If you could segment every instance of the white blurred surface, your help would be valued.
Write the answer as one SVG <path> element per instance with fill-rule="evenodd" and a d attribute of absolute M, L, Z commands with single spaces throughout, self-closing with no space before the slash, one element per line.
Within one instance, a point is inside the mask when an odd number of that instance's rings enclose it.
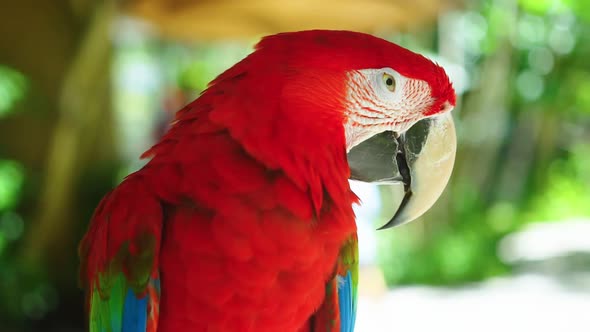
<path fill-rule="evenodd" d="M 555 279 L 541 275 L 528 274 L 514 277 L 492 279 L 469 287 L 453 288 L 421 287 L 399 287 L 380 296 L 366 296 L 360 288 L 356 332 L 387 332 L 396 331 L 425 332 L 437 331 L 468 332 L 528 331 L 541 332 L 585 332 L 590 331 L 590 294 L 588 290 L 570 288 Z"/>
<path fill-rule="evenodd" d="M 524 230 L 508 235 L 499 243 L 498 252 L 500 258 L 506 263 L 511 264 L 523 261 L 532 261 L 545 260 L 553 258 L 558 258 L 576 253 L 581 253 L 590 254 L 590 219 L 586 218 L 581 218 L 554 222 L 541 222 L 528 225 Z"/>
<path fill-rule="evenodd" d="M 356 215 L 357 231 L 359 242 L 359 257 L 361 264 L 376 264 L 377 249 L 376 226 L 371 222 L 379 216 L 381 205 L 381 201 L 379 189 L 376 185 L 355 181 L 350 181 L 351 190 L 361 199 L 360 205 L 354 205 L 353 207 Z"/>

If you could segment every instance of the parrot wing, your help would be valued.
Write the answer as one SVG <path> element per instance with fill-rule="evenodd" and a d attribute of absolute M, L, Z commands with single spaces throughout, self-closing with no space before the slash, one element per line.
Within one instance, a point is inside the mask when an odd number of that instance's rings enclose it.
<path fill-rule="evenodd" d="M 333 277 L 329 280 L 326 286 L 326 295 L 323 303 L 310 320 L 309 332 L 353 332 L 355 323 L 357 303 L 357 293 L 359 260 L 358 253 L 358 242 L 356 234 L 346 241 L 340 252 Z"/>
<path fill-rule="evenodd" d="M 81 280 L 87 291 L 87 296 L 90 324 L 90 332 L 117 332 L 156 331 L 159 307 L 159 278 L 157 265 L 163 218 L 162 204 L 139 174 L 135 173 L 129 176 L 115 189 L 104 197 L 95 212 L 88 231 L 81 243 L 79 253 L 82 261 L 81 270 Z"/>
<path fill-rule="evenodd" d="M 357 303 L 358 271 L 359 272 L 358 242 L 356 234 L 346 243 L 340 253 L 336 278 L 338 283 L 338 293 L 341 328 L 340 332 L 353 332 L 355 324 Z"/>

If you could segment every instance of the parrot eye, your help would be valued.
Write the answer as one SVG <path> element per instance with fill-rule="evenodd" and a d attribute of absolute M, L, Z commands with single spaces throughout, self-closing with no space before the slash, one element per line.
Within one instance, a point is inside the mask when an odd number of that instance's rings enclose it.
<path fill-rule="evenodd" d="M 388 90 L 392 92 L 394 92 L 396 87 L 396 82 L 393 76 L 389 74 L 385 73 L 384 73 L 382 78 L 383 82 Z"/>

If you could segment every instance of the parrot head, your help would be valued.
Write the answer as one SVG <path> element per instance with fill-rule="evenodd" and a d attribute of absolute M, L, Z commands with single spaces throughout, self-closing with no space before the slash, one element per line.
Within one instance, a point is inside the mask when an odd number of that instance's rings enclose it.
<path fill-rule="evenodd" d="M 235 129 L 232 134 L 239 137 L 249 151 L 273 162 L 281 163 L 281 150 L 265 157 L 263 150 L 256 150 L 265 136 L 275 141 L 282 141 L 283 150 L 292 149 L 310 155 L 317 152 L 317 160 L 325 156 L 326 144 L 342 145 L 350 170 L 350 179 L 385 185 L 404 186 L 404 196 L 392 219 L 383 228 L 403 224 L 417 218 L 430 208 L 440 196 L 448 181 L 454 164 L 456 145 L 455 129 L 450 113 L 456 102 L 454 89 L 443 68 L 423 56 L 388 41 L 366 34 L 347 31 L 311 30 L 283 33 L 266 37 L 257 44 L 255 52 L 212 82 L 213 86 L 223 81 L 250 78 L 249 83 L 238 91 L 253 100 L 260 95 L 267 105 L 258 109 L 276 109 L 281 115 L 260 114 L 257 118 L 242 120 L 252 124 L 279 119 L 270 126 L 260 125 L 256 133 L 248 136 L 247 129 Z M 232 113 L 231 117 L 219 117 L 231 130 L 231 120 L 237 117 Z M 322 166 L 314 165 L 319 174 L 312 177 L 321 177 Z M 265 134 L 264 129 L 275 126 L 272 134 Z"/>
<path fill-rule="evenodd" d="M 432 206 L 441 194 L 450 177 L 455 159 L 456 139 L 454 124 L 450 112 L 456 104 L 455 92 L 447 75 L 441 67 L 420 55 L 413 53 L 394 44 L 385 45 L 390 56 L 384 58 L 380 68 L 356 69 L 348 72 L 348 82 L 345 130 L 349 165 L 351 169 L 351 179 L 386 185 L 403 184 L 404 194 L 400 204 L 392 218 L 381 229 L 403 224 L 418 218 Z"/>

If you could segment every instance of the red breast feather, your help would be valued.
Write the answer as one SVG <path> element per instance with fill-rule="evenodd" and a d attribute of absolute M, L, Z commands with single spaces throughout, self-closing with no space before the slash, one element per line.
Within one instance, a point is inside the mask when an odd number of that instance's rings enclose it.
<path fill-rule="evenodd" d="M 195 331 L 296 331 L 323 301 L 326 281 L 333 270 L 339 250 L 345 238 L 355 231 L 354 218 L 351 207 L 355 197 L 349 189 L 347 181 L 348 171 L 345 161 L 344 146 L 324 143 L 315 153 L 324 153 L 320 162 L 303 157 L 308 138 L 294 130 L 290 133 L 274 128 L 241 128 L 231 131 L 213 122 L 222 119 L 233 124 L 246 119 L 240 115 L 222 117 L 214 112 L 223 108 L 229 114 L 250 107 L 247 100 L 237 103 L 239 99 L 227 98 L 218 89 L 225 85 L 220 84 L 208 90 L 202 97 L 179 114 L 178 122 L 162 142 L 151 151 L 155 156 L 143 171 L 147 173 L 161 165 L 175 165 L 181 175 L 179 183 L 171 184 L 177 190 L 172 204 L 167 209 L 160 261 L 162 291 L 159 330 L 164 331 L 190 330 Z M 302 140 L 292 146 L 293 151 L 286 150 L 281 141 L 295 138 Z M 268 142 L 260 141 L 256 135 L 268 135 Z M 277 115 L 259 115 L 262 122 Z M 256 116 L 247 121 L 258 127 Z M 245 86 L 252 86 L 243 76 Z M 157 182 L 157 171 L 153 175 Z"/>

